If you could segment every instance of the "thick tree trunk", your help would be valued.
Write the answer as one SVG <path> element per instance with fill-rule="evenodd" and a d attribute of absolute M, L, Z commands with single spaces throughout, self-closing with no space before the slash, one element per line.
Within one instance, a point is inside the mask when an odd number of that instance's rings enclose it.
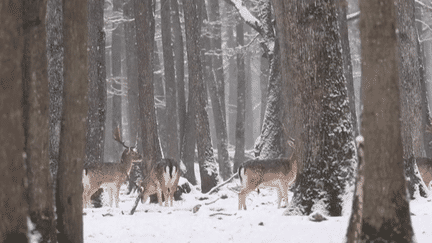
<path fill-rule="evenodd" d="M 26 174 L 23 157 L 25 144 L 24 129 L 22 125 L 24 121 L 23 117 L 24 109 L 22 105 L 23 91 L 22 69 L 23 45 L 24 40 L 22 24 L 22 1 L 17 0 L 13 1 L 9 1 L 9 6 L 5 4 L 0 5 L 0 20 L 2 24 L 0 28 L 0 62 L 3 68 L 0 68 L 0 74 L 2 85 L 0 98 L 1 102 L 0 109 L 1 114 L 0 119 L 1 124 L 0 129 L 1 134 L 0 139 L 0 175 L 2 179 L 0 186 L 1 191 L 0 196 L 0 239 L 5 242 L 27 242 L 27 226 L 26 222 L 28 215 L 28 203 L 26 197 L 26 189 L 24 183 L 26 179 Z M 14 10 L 9 7 L 14 5 Z"/>
<path fill-rule="evenodd" d="M 351 120 L 347 94 L 346 81 L 343 74 L 343 68 L 341 48 L 341 39 L 339 31 L 337 15 L 338 9 L 335 2 L 329 0 L 298 2 L 289 2 L 278 0 L 273 0 L 273 6 L 275 10 L 277 29 L 280 36 L 280 41 L 282 77 L 281 94 L 284 112 L 283 119 L 284 135 L 287 136 L 284 143 L 285 149 L 293 142 L 295 147 L 294 159 L 297 159 L 298 171 L 291 208 L 297 213 L 308 214 L 312 212 L 317 204 L 323 206 L 330 215 L 337 216 L 341 215 L 342 205 L 341 197 L 345 190 L 346 185 L 352 181 L 354 169 L 354 151 Z"/>
<path fill-rule="evenodd" d="M 85 135 L 86 117 L 88 113 L 87 92 L 88 92 L 87 47 L 87 1 L 66 1 L 63 3 L 64 25 L 63 29 L 64 37 L 64 104 L 61 128 L 59 160 L 57 183 L 56 206 L 57 210 L 58 236 L 58 242 L 83 242 L 82 198 L 82 175 L 83 161 L 85 154 Z"/>
<path fill-rule="evenodd" d="M 405 182 L 403 160 L 403 147 L 401 133 L 401 107 L 399 93 L 398 57 L 396 29 L 398 25 L 396 21 L 397 11 L 394 1 L 388 0 L 384 4 L 374 1 L 360 1 L 361 16 L 362 66 L 363 79 L 364 111 L 361 132 L 364 136 L 364 175 L 363 204 L 362 208 L 353 211 L 352 217 L 362 217 L 362 221 L 348 228 L 361 230 L 348 232 L 348 238 L 357 242 L 411 242 L 415 241 L 411 222 Z"/>
<path fill-rule="evenodd" d="M 267 93 L 268 87 L 269 73 L 270 67 L 268 58 L 261 56 L 260 61 L 260 85 L 261 95 L 260 124 L 260 129 L 262 128 L 264 123 L 264 119 L 267 103 Z"/>
<path fill-rule="evenodd" d="M 27 192 L 30 219 L 35 226 L 35 230 L 41 235 L 43 241 L 56 241 L 56 230 L 54 214 L 54 205 L 52 185 L 52 179 L 50 175 L 49 158 L 49 90 L 47 68 L 47 62 L 46 47 L 47 39 L 45 21 L 47 6 L 47 0 L 39 1 L 24 1 L 23 6 L 24 7 L 23 18 L 23 23 L 36 23 L 39 19 L 42 23 L 36 24 L 24 25 L 24 52 L 22 69 L 23 75 L 23 85 L 24 97 L 23 101 L 24 111 L 23 117 L 24 121 L 25 151 L 26 155 L 25 160 L 27 172 L 28 185 Z"/>
<path fill-rule="evenodd" d="M 103 16 L 104 4 L 102 1 L 88 1 L 88 78 L 89 82 L 88 97 L 89 104 L 86 139 L 86 156 L 84 162 L 84 167 L 96 163 L 103 163 L 105 131 L 106 105 L 107 90 L 106 85 L 105 52 L 105 34 L 103 30 L 104 24 L 104 14 Z"/>
<path fill-rule="evenodd" d="M 200 25 L 200 18 L 192 17 L 198 15 L 201 8 L 198 0 L 183 0 L 184 11 L 186 31 L 188 62 L 190 92 L 192 92 L 193 98 L 192 100 L 195 104 L 197 134 L 198 161 L 200 165 L 201 189 L 203 193 L 207 192 L 217 184 L 219 180 L 218 167 L 214 159 L 213 150 L 210 137 L 209 123 L 207 113 L 205 109 L 206 102 L 205 97 L 205 88 L 203 80 L 203 75 L 201 63 L 200 34 L 200 28 L 195 28 Z"/>
<path fill-rule="evenodd" d="M 418 42 L 416 29 L 414 24 L 415 19 L 414 12 L 414 0 L 397 0 L 397 28 L 399 31 L 397 37 L 399 52 L 399 72 L 400 92 L 402 132 L 403 156 L 405 160 L 405 167 L 406 175 L 409 179 L 408 188 L 412 198 L 414 194 L 415 185 L 419 185 L 421 181 L 420 175 L 414 163 L 414 158 L 425 157 L 424 143 L 422 131 L 422 115 L 422 101 L 420 86 L 420 68 L 418 52 Z"/>
<path fill-rule="evenodd" d="M 177 97 L 175 77 L 174 60 L 172 44 L 171 37 L 171 27 L 170 14 L 171 16 L 170 0 L 161 0 L 161 26 L 163 50 L 165 85 L 166 115 L 170 118 L 166 120 L 167 146 L 166 153 L 166 157 L 173 158 L 178 161 L 180 157 L 179 149 L 178 136 L 177 111 Z"/>
<path fill-rule="evenodd" d="M 158 43 L 155 39 L 153 46 L 154 50 L 152 54 L 153 62 L 152 60 L 153 65 L 154 81 L 154 95 L 157 102 L 156 105 L 156 111 L 158 128 L 158 132 L 161 144 L 162 153 L 165 155 L 167 146 L 167 134 L 166 121 L 167 117 L 166 110 L 166 103 L 164 87 L 163 74 L 158 48 Z"/>
<path fill-rule="evenodd" d="M 138 68 L 139 98 L 141 123 L 143 142 L 142 140 L 143 161 L 145 164 L 144 175 L 148 175 L 151 165 L 160 160 L 162 156 L 158 134 L 156 119 L 154 96 L 153 75 L 153 70 L 152 59 L 154 39 L 154 19 L 152 7 L 152 0 L 134 0 L 134 8 L 136 29 Z"/>

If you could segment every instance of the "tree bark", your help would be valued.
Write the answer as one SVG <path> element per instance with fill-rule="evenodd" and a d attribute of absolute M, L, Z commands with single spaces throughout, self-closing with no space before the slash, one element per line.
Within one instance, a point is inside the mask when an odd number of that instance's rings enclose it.
<path fill-rule="evenodd" d="M 88 6 L 88 77 L 89 82 L 88 97 L 89 104 L 88 113 L 86 140 L 86 156 L 84 162 L 84 166 L 103 162 L 104 146 L 105 135 L 106 103 L 107 92 L 106 85 L 105 52 L 105 34 L 103 30 L 104 24 L 104 2 L 100 1 L 89 1 Z"/>
<path fill-rule="evenodd" d="M 364 136 L 364 172 L 363 209 L 353 211 L 352 217 L 362 216 L 362 221 L 349 229 L 359 229 L 360 233 L 350 237 L 357 242 L 415 242 L 414 234 L 412 229 L 404 175 L 403 154 L 403 148 L 401 132 L 401 110 L 399 85 L 398 58 L 397 47 L 398 43 L 396 29 L 398 25 L 396 21 L 397 11 L 394 1 L 389 0 L 384 2 L 374 1 L 360 1 L 360 9 L 363 14 L 360 16 L 361 26 L 363 87 L 364 103 L 364 112 L 361 132 Z M 349 238 L 355 231 L 347 233 Z"/>
<path fill-rule="evenodd" d="M 143 154 L 141 150 L 142 148 L 139 134 L 141 134 L 140 130 L 139 119 L 139 98 L 138 77 L 137 60 L 136 49 L 137 51 L 136 42 L 136 28 L 135 21 L 125 22 L 124 30 L 125 32 L 126 54 L 127 77 L 128 83 L 128 89 L 127 93 L 129 106 L 128 107 L 130 119 L 129 123 L 130 127 L 130 142 L 131 146 L 137 146 L 139 153 Z M 124 6 L 124 16 L 129 19 L 135 19 L 133 1 L 128 1 Z"/>
<path fill-rule="evenodd" d="M 111 86 L 114 91 L 112 98 L 112 128 L 114 132 L 118 127 L 122 132 L 122 86 L 123 86 L 122 82 L 121 55 L 121 42 L 123 30 L 123 23 L 115 23 L 114 25 L 116 28 L 112 31 L 111 54 L 111 61 L 112 81 Z M 113 140 L 112 132 L 109 136 L 109 140 L 113 143 L 113 150 L 112 150 L 114 161 L 120 161 L 120 157 L 123 150 L 123 146 Z M 113 11 L 122 11 L 123 0 L 113 0 Z"/>
<path fill-rule="evenodd" d="M 236 138 L 234 162 L 234 171 L 237 171 L 239 167 L 244 160 L 245 140 L 245 112 L 246 90 L 245 63 L 243 53 L 237 53 L 236 59 L 237 61 L 237 108 L 236 131 Z M 239 21 L 236 26 L 236 31 L 237 47 L 242 47 L 244 44 L 244 38 L 243 23 Z"/>
<path fill-rule="evenodd" d="M 216 77 L 217 72 L 216 67 L 213 62 L 215 60 L 212 55 L 208 53 L 212 51 L 212 45 L 211 47 L 212 40 L 205 35 L 201 38 L 203 38 L 204 48 L 205 52 L 203 56 L 206 78 L 213 112 L 216 135 L 216 140 L 214 140 L 217 144 L 218 154 L 218 158 L 219 170 L 222 178 L 225 180 L 231 177 L 232 173 L 232 165 L 229 159 L 229 154 L 227 148 L 227 142 L 228 142 L 225 118 L 224 111 L 221 101 L 225 97 L 219 97 L 219 86 L 221 83 L 216 80 L 217 76 Z M 207 18 L 207 13 L 204 5 L 203 12 L 203 19 L 204 23 L 208 23 Z M 209 29 L 209 25 L 206 25 L 208 33 L 213 29 Z"/>
<path fill-rule="evenodd" d="M 397 0 L 397 28 L 399 31 L 397 35 L 399 54 L 398 64 L 400 88 L 400 97 L 401 109 L 403 156 L 405 160 L 405 170 L 406 175 L 409 179 L 408 188 L 412 198 L 415 190 L 415 185 L 421 185 L 421 180 L 420 175 L 417 168 L 414 163 L 414 158 L 425 157 L 424 143 L 422 131 L 422 115 L 422 101 L 420 85 L 420 68 L 418 52 L 418 43 L 417 34 L 415 26 L 414 5 L 414 0 L 406 1 Z"/>
<path fill-rule="evenodd" d="M 170 117 L 166 121 L 167 145 L 166 154 L 168 158 L 174 158 L 177 162 L 180 158 L 179 147 L 177 116 L 177 95 L 175 77 L 174 60 L 172 44 L 171 37 L 171 21 L 170 17 L 171 13 L 170 0 L 161 0 L 161 26 L 163 50 L 165 86 L 166 114 Z"/>
<path fill-rule="evenodd" d="M 174 41 L 173 44 L 175 60 L 176 75 L 177 93 L 178 114 L 179 128 L 179 149 L 183 148 L 183 142 L 185 126 L 186 116 L 186 100 L 185 96 L 184 67 L 184 60 L 182 28 L 180 22 L 180 16 L 179 5 L 177 0 L 171 0 L 172 16 L 172 21 Z"/>
<path fill-rule="evenodd" d="M 225 85 L 223 64 L 222 47 L 221 19 L 219 1 L 208 1 L 208 17 L 210 26 L 211 39 L 212 57 L 212 61 L 213 69 L 215 76 L 219 101 L 224 120 L 225 122 L 226 120 L 225 92 Z M 226 129 L 226 123 L 225 125 L 225 131 Z"/>
<path fill-rule="evenodd" d="M 316 206 L 322 206 L 332 216 L 341 216 L 342 204 L 341 196 L 345 191 L 346 184 L 352 183 L 355 162 L 351 120 L 346 83 L 343 73 L 343 68 L 341 48 L 341 41 L 337 16 L 338 9 L 335 2 L 329 0 L 294 2 L 288 2 L 280 0 L 273 0 L 273 6 L 275 10 L 277 30 L 280 37 L 281 69 L 281 98 L 283 107 L 282 121 L 285 138 L 283 144 L 285 150 L 294 144 L 295 150 L 293 159 L 297 159 L 298 171 L 293 199 L 288 213 L 301 214 L 310 214 Z"/>
<path fill-rule="evenodd" d="M 35 229 L 42 237 L 41 241 L 56 241 L 56 230 L 54 214 L 54 205 L 52 185 L 52 179 L 50 175 L 49 158 L 49 88 L 48 81 L 46 48 L 47 38 L 45 20 L 47 8 L 47 0 L 39 1 L 24 1 L 23 6 L 24 10 L 23 15 L 24 51 L 22 70 L 23 74 L 23 87 L 24 97 L 23 101 L 24 111 L 23 115 L 24 121 L 23 125 L 24 127 L 25 145 L 24 149 L 26 154 L 25 161 L 27 172 L 28 185 L 27 192 L 30 219 L 35 226 Z"/>
<path fill-rule="evenodd" d="M 63 4 L 64 24 L 63 28 L 64 38 L 64 105 L 61 129 L 59 159 L 56 200 L 58 231 L 58 242 L 83 242 L 82 198 L 82 175 L 83 161 L 85 154 L 85 132 L 86 119 L 88 112 L 87 94 L 88 90 L 87 47 L 87 1 L 65 1 Z"/>
<path fill-rule="evenodd" d="M 143 156 L 143 161 L 145 164 L 144 175 L 148 175 L 151 165 L 159 161 L 162 157 L 157 127 L 154 97 L 153 75 L 152 54 L 153 56 L 154 33 L 154 17 L 152 7 L 152 0 L 134 0 L 134 11 L 135 15 L 137 46 L 138 70 L 139 95 L 140 113 L 143 142 L 142 146 Z"/>
<path fill-rule="evenodd" d="M 210 136 L 209 123 L 207 113 L 205 109 L 206 102 L 205 97 L 205 88 L 203 80 L 203 73 L 201 64 L 200 29 L 195 27 L 200 25 L 200 18 L 194 17 L 198 15 L 201 8 L 200 4 L 198 0 L 183 0 L 184 11 L 186 31 L 188 64 L 189 74 L 189 89 L 193 96 L 192 100 L 195 104 L 198 157 L 198 161 L 200 166 L 201 188 L 202 192 L 205 193 L 215 186 L 216 186 L 219 180 L 218 167 L 214 159 L 213 151 Z"/>
<path fill-rule="evenodd" d="M 25 186 L 26 174 L 24 163 L 25 156 L 24 149 L 25 144 L 24 129 L 22 125 L 24 121 L 23 116 L 24 110 L 22 105 L 23 91 L 22 69 L 23 49 L 24 37 L 22 33 L 23 29 L 22 23 L 23 13 L 22 1 L 16 0 L 14 1 L 9 1 L 9 5 L 4 4 L 0 5 L 0 20 L 2 24 L 0 28 L 0 62 L 3 68 L 0 68 L 1 85 L 0 94 L 0 111 L 2 115 L 0 119 L 1 124 L 0 129 L 1 134 L 0 139 L 0 176 L 1 180 L 0 187 L 2 193 L 0 193 L 0 239 L 5 242 L 27 242 L 27 226 L 26 222 L 28 215 L 28 203 L 26 197 L 26 190 Z M 13 5 L 13 9 L 9 7 Z"/>

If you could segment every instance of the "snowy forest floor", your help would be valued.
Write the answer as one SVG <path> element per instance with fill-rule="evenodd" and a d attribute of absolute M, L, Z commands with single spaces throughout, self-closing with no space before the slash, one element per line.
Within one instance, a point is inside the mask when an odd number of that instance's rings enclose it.
<path fill-rule="evenodd" d="M 342 217 L 328 217 L 328 221 L 316 222 L 310 221 L 307 216 L 283 216 L 284 208 L 277 209 L 277 195 L 274 189 L 264 189 L 258 194 L 252 191 L 247 200 L 248 211 L 238 211 L 238 195 L 230 189 L 239 185 L 239 180 L 235 179 L 230 183 L 223 186 L 219 192 L 211 195 L 204 195 L 195 189 L 189 194 L 182 194 L 183 200 L 174 202 L 174 207 L 161 207 L 157 204 L 142 203 L 140 202 L 134 215 L 128 215 L 135 201 L 137 194 L 126 195 L 126 184 L 121 187 L 119 208 L 110 208 L 105 201 L 102 208 L 84 208 L 84 242 L 174 242 L 178 243 L 197 242 L 288 242 L 305 242 L 336 243 L 343 242 L 346 233 L 351 212 L 347 209 Z M 410 205 L 412 222 L 417 242 L 429 242 L 432 237 L 432 230 L 429 225 L 432 220 L 432 195 L 428 198 L 421 198 L 411 201 Z M 198 212 L 194 213 L 192 209 L 198 204 L 202 205 Z M 216 202 L 206 205 L 204 204 L 212 202 L 219 198 Z M 207 196 L 207 200 L 198 200 Z M 291 200 L 292 193 L 288 196 Z"/>

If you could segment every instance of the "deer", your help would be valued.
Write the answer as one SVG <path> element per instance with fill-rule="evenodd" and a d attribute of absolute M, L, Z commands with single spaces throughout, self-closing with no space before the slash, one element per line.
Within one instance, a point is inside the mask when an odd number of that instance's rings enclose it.
<path fill-rule="evenodd" d="M 432 180 L 432 159 L 428 158 L 416 158 L 416 162 L 421 176 L 425 184 L 428 188 L 430 191 L 431 189 L 430 183 Z"/>
<path fill-rule="evenodd" d="M 141 161 L 143 157 L 137 151 L 136 147 L 127 147 L 121 139 L 119 127 L 114 133 L 114 139 L 126 148 L 122 153 L 120 163 L 95 163 L 84 168 L 83 173 L 83 208 L 84 208 L 90 205 L 90 198 L 101 186 L 106 185 L 108 186 L 108 190 L 110 201 L 110 207 L 113 207 L 113 202 L 115 199 L 115 204 L 118 209 L 119 205 L 119 193 L 121 185 L 124 183 L 129 176 L 131 169 L 133 163 Z"/>
<path fill-rule="evenodd" d="M 277 187 L 278 203 L 278 209 L 281 208 L 282 199 L 286 199 L 286 205 L 288 205 L 288 190 L 292 183 L 295 181 L 297 172 L 297 164 L 296 160 L 285 158 L 277 158 L 275 159 L 261 159 L 249 160 L 245 162 L 239 167 L 238 172 L 241 184 L 241 189 L 239 193 L 238 208 L 240 210 L 247 210 L 246 203 L 246 198 L 249 193 L 257 189 L 267 187 Z"/>
<path fill-rule="evenodd" d="M 138 196 L 134 206 L 130 213 L 131 215 L 134 213 L 138 203 L 140 199 L 142 203 L 146 202 L 150 195 L 157 194 L 157 197 L 159 205 L 162 206 L 162 195 L 164 196 L 165 202 L 165 206 L 168 207 L 168 206 L 173 207 L 174 195 L 177 189 L 178 184 L 181 172 L 180 169 L 179 164 L 176 160 L 169 158 L 163 158 L 158 162 L 152 165 L 150 172 L 144 179 L 140 180 L 137 184 L 141 190 L 141 194 Z"/>

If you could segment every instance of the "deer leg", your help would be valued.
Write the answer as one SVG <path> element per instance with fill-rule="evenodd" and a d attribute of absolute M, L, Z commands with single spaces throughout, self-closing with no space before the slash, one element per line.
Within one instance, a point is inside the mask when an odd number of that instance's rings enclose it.
<path fill-rule="evenodd" d="M 256 188 L 250 189 L 252 188 L 244 188 L 240 191 L 239 196 L 239 200 L 238 205 L 239 203 L 239 210 L 243 210 L 241 209 L 247 210 L 246 203 L 246 199 L 247 195 L 255 189 Z"/>
<path fill-rule="evenodd" d="M 119 208 L 119 194 L 121 185 L 119 182 L 115 187 L 115 200 L 116 208 Z"/>
<path fill-rule="evenodd" d="M 160 186 L 157 188 L 157 195 L 158 201 L 160 206 L 162 206 L 162 190 Z"/>

